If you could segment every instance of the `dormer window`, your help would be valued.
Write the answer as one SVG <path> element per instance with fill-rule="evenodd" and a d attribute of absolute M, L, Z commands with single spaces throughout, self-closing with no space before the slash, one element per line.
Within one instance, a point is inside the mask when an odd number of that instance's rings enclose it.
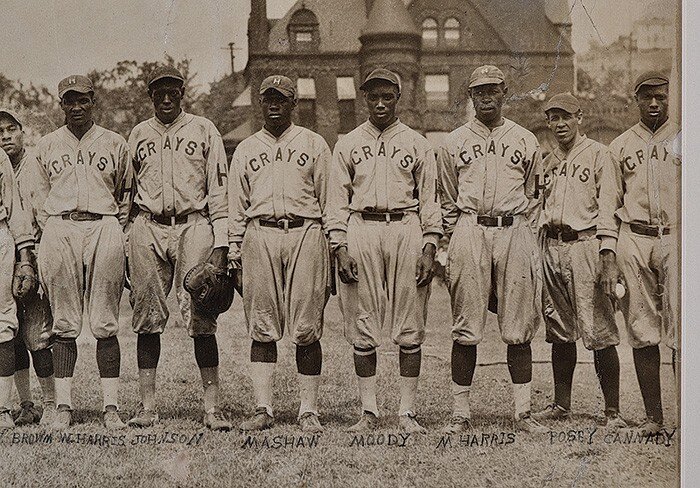
<path fill-rule="evenodd" d="M 434 47 L 437 45 L 438 33 L 438 25 L 436 20 L 432 18 L 428 18 L 423 21 L 422 26 L 422 38 L 423 46 L 430 47 Z"/>
<path fill-rule="evenodd" d="M 288 25 L 288 34 L 292 51 L 317 51 L 320 43 L 319 28 L 319 23 L 315 14 L 309 9 L 302 7 L 293 14 Z"/>
<path fill-rule="evenodd" d="M 460 23 L 457 18 L 447 18 L 444 24 L 444 37 L 446 44 L 451 46 L 458 45 L 460 42 L 461 33 L 460 28 Z"/>

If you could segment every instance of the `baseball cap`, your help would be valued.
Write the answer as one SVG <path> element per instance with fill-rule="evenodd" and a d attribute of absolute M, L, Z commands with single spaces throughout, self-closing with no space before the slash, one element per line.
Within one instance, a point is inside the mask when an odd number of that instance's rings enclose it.
<path fill-rule="evenodd" d="M 377 68 L 368 74 L 364 81 L 360 87 L 360 90 L 366 90 L 368 87 L 368 83 L 374 80 L 382 80 L 387 81 L 395 85 L 399 88 L 399 93 L 401 90 L 401 81 L 399 75 L 396 73 L 384 68 Z"/>
<path fill-rule="evenodd" d="M 272 75 L 263 80 L 260 86 L 259 94 L 262 95 L 268 90 L 272 89 L 287 97 L 296 98 L 296 87 L 293 81 L 288 77 L 281 75 Z"/>
<path fill-rule="evenodd" d="M 155 82 L 161 79 L 168 78 L 174 79 L 184 83 L 185 79 L 178 69 L 172 66 L 160 66 L 155 68 L 151 74 L 148 81 L 148 85 L 149 87 Z"/>
<path fill-rule="evenodd" d="M 552 109 L 560 109 L 571 114 L 577 114 L 581 109 L 580 104 L 577 98 L 568 92 L 555 94 L 544 106 L 544 111 L 546 112 Z"/>
<path fill-rule="evenodd" d="M 471 75 L 470 78 L 468 87 L 471 88 L 482 85 L 491 84 L 499 84 L 504 82 L 505 78 L 503 72 L 498 67 L 491 65 L 485 65 L 475 69 Z"/>
<path fill-rule="evenodd" d="M 642 74 L 636 79 L 634 92 L 637 93 L 642 86 L 658 86 L 670 83 L 669 82 L 669 78 L 661 72 L 655 71 L 649 71 Z"/>
<path fill-rule="evenodd" d="M 9 109 L 4 108 L 0 108 L 0 116 L 5 115 L 9 116 L 20 128 L 21 130 L 22 126 L 22 123 L 17 113 Z"/>
<path fill-rule="evenodd" d="M 69 91 L 74 91 L 80 93 L 85 93 L 94 92 L 94 87 L 92 82 L 88 77 L 81 75 L 71 75 L 60 81 L 58 85 L 58 94 L 61 99 Z"/>

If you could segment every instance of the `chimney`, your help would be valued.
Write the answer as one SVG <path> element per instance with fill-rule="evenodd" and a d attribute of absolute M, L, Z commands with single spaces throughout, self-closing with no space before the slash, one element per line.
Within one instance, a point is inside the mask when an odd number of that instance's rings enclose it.
<path fill-rule="evenodd" d="M 248 25 L 248 32 L 249 54 L 268 50 L 269 38 L 269 23 L 266 10 L 266 0 L 251 0 L 251 10 Z"/>

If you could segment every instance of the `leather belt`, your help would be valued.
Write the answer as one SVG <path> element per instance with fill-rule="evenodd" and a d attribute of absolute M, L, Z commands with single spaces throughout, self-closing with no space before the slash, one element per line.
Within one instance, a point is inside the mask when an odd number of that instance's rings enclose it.
<path fill-rule="evenodd" d="M 636 234 L 641 235 L 652 237 L 658 237 L 670 234 L 670 228 L 668 227 L 655 226 L 635 223 L 630 223 L 629 226 L 631 231 Z"/>
<path fill-rule="evenodd" d="M 548 226 L 546 228 L 546 234 L 548 238 L 559 240 L 563 242 L 568 242 L 575 241 L 583 237 L 589 237 L 596 234 L 596 226 L 581 231 L 577 231 L 568 226 Z"/>
<path fill-rule="evenodd" d="M 401 221 L 405 215 L 404 212 L 384 212 L 380 213 L 376 212 L 360 212 L 360 214 L 364 220 L 374 221 L 387 222 Z"/>
<path fill-rule="evenodd" d="M 162 225 L 172 226 L 187 223 L 188 221 L 188 214 L 181 215 L 177 216 L 169 216 L 153 214 L 151 212 L 150 217 L 152 221 Z"/>
<path fill-rule="evenodd" d="M 514 221 L 514 217 L 509 215 L 505 216 L 495 216 L 479 215 L 476 219 L 477 223 L 483 226 L 490 227 L 507 227 L 512 225 Z"/>
<path fill-rule="evenodd" d="M 277 228 L 287 231 L 289 229 L 298 228 L 303 226 L 305 222 L 305 218 L 291 219 L 282 218 L 275 220 L 270 220 L 258 219 L 260 225 L 264 227 Z"/>
<path fill-rule="evenodd" d="M 105 215 L 90 212 L 78 211 L 72 211 L 74 212 L 65 213 L 61 215 L 62 220 L 79 221 L 94 221 L 102 219 Z"/>

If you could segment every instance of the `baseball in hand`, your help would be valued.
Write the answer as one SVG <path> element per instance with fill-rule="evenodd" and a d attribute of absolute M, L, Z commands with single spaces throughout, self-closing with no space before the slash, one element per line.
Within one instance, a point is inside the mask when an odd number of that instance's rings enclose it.
<path fill-rule="evenodd" d="M 615 289 L 615 293 L 618 299 L 620 299 L 624 297 L 626 293 L 626 289 L 622 283 L 617 283 Z"/>

